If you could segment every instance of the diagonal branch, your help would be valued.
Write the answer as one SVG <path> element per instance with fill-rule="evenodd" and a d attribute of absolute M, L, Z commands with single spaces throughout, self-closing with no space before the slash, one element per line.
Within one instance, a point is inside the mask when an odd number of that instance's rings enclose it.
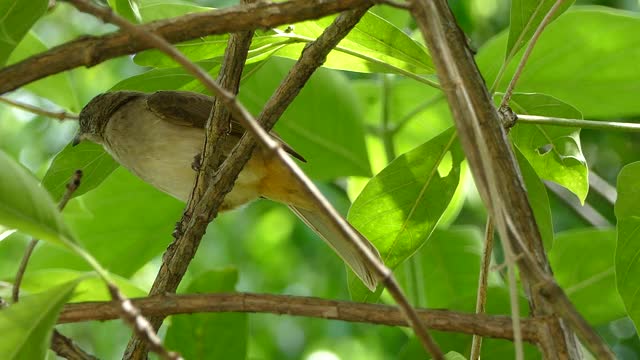
<path fill-rule="evenodd" d="M 189 226 L 196 221 L 211 220 L 215 215 L 224 195 L 230 191 L 237 175 L 249 157 L 258 139 L 264 150 L 283 164 L 288 174 L 315 204 L 333 223 L 352 243 L 359 256 L 366 260 L 379 281 L 383 283 L 398 305 L 424 347 L 436 360 L 444 359 L 444 355 L 432 338 L 402 292 L 392 272 L 379 260 L 372 250 L 331 205 L 312 182 L 282 148 L 238 101 L 235 97 L 212 80 L 208 73 L 189 60 L 165 40 L 128 22 L 108 9 L 99 7 L 82 0 L 70 0 L 78 9 L 91 13 L 128 31 L 139 41 L 145 41 L 162 51 L 183 66 L 183 68 L 199 79 L 219 100 L 223 102 L 234 118 L 240 122 L 251 136 L 243 136 L 223 165 L 213 180 L 218 182 L 219 187 L 208 187 L 203 197 L 212 200 L 214 206 L 208 206 L 202 201 L 198 204 L 195 216 L 191 218 Z M 305 48 L 297 65 L 308 63 L 316 66 L 304 68 L 298 73 L 293 70 L 289 73 L 285 82 L 291 80 L 293 85 L 293 93 L 279 93 L 280 87 L 273 97 L 283 96 L 285 100 L 293 99 L 314 70 L 322 64 L 328 53 L 355 25 L 366 12 L 366 7 L 344 13 L 338 17 L 330 27 L 326 29 L 314 44 Z M 234 176 L 222 177 L 228 167 L 236 171 Z M 270 100 L 260 118 L 270 115 L 266 110 L 271 104 Z M 200 234 L 204 233 L 206 222 L 200 225 Z M 302 78 L 304 82 L 295 82 L 295 78 Z M 265 121 L 268 130 L 273 125 Z M 275 105 L 275 109 L 284 110 L 281 106 Z M 214 193 L 218 198 L 208 196 Z"/>
<path fill-rule="evenodd" d="M 386 305 L 350 302 L 300 296 L 244 293 L 218 293 L 214 294 L 196 294 L 182 295 L 168 294 L 130 300 L 146 317 L 165 316 L 183 314 L 230 312 L 264 313 L 325 319 L 392 326 L 409 326 L 403 315 L 396 307 Z M 446 310 L 417 309 L 420 319 L 430 328 L 435 330 L 468 334 L 478 334 L 488 337 L 513 340 L 513 329 L 510 317 L 505 316 L 464 313 Z M 65 305 L 58 319 L 58 323 L 72 323 L 88 321 L 100 321 L 117 319 L 119 315 L 119 307 L 111 302 L 85 302 Z M 544 325 L 545 319 L 526 318 L 521 320 L 523 340 L 532 343 L 538 342 L 538 332 L 545 329 Z"/>
<path fill-rule="evenodd" d="M 191 215 L 196 213 L 196 206 L 202 199 L 207 187 L 216 185 L 210 183 L 209 179 L 213 179 L 223 159 L 222 145 L 229 129 L 231 118 L 223 103 L 215 98 L 206 130 L 206 134 L 202 154 L 202 159 L 192 192 L 184 213 L 180 221 L 176 226 L 176 239 L 167 250 L 163 257 L 163 263 L 151 289 L 150 295 L 162 294 L 175 292 L 187 269 L 205 232 L 192 232 L 188 230 L 196 225 L 190 225 Z M 253 30 L 231 34 L 218 77 L 219 84 L 233 94 L 237 94 L 248 52 L 253 36 Z M 136 359 L 145 359 L 147 354 L 147 342 L 134 334 L 125 351 L 125 358 Z M 159 329 L 164 318 L 160 316 L 148 319 L 155 329 Z M 205 229 L 209 219 L 200 219 L 197 224 Z"/>
<path fill-rule="evenodd" d="M 545 358 L 579 358 L 579 354 L 574 335 L 568 325 L 580 336 L 584 343 L 598 358 L 612 359 L 613 355 L 606 345 L 576 310 L 560 287 L 555 283 L 532 211 L 528 203 L 520 172 L 490 96 L 474 61 L 472 52 L 467 47 L 464 35 L 458 26 L 445 0 L 411 0 L 412 12 L 430 49 L 443 88 L 446 94 L 461 141 L 479 191 L 503 241 L 509 242 L 515 254 L 522 257 L 518 263 L 525 289 L 529 297 L 534 316 L 557 316 L 564 319 L 549 323 L 549 331 L 542 348 Z"/>
<path fill-rule="evenodd" d="M 190 14 L 175 18 L 157 21 L 135 27 L 141 31 L 147 31 L 162 37 L 172 44 L 211 35 L 268 28 L 319 18 L 354 8 L 374 5 L 372 0 L 291 0 L 278 3 L 262 1 L 249 5 L 240 5 L 206 12 Z M 127 30 L 101 36 L 87 36 L 61 45 L 0 70 L 0 95 L 45 77 L 81 66 L 90 67 L 110 59 L 139 52 L 154 47 L 145 41 L 137 41 L 135 36 Z"/>

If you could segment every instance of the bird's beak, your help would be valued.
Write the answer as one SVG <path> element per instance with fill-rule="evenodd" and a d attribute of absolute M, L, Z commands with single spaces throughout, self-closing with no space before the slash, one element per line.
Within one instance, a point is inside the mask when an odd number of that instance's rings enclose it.
<path fill-rule="evenodd" d="M 73 139 L 71 143 L 74 147 L 80 143 L 83 140 L 81 134 L 78 132 Z"/>

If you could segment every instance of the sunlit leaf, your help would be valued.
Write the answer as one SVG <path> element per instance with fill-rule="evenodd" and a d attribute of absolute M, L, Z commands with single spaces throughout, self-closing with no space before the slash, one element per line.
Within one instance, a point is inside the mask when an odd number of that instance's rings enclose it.
<path fill-rule="evenodd" d="M 71 296 L 79 281 L 77 280 L 62 285 L 48 291 L 28 296 L 23 296 L 18 303 L 10 306 L 0 311 L 0 331 L 3 335 L 0 344 L 0 353 L 4 359 L 12 360 L 25 359 L 44 359 L 50 344 L 51 335 L 59 313 L 62 307 Z"/>
<path fill-rule="evenodd" d="M 33 25 L 46 11 L 48 4 L 48 0 L 34 0 L 30 1 L 18 0 L 0 0 L 0 66 L 4 65 L 12 52 Z"/>
<path fill-rule="evenodd" d="M 68 228 L 64 223 L 55 203 L 45 189 L 39 186 L 38 181 L 21 166 L 0 150 L 0 200 L 0 224 L 10 228 L 14 228 L 44 240 L 60 244 L 68 244 L 74 238 Z"/>
<path fill-rule="evenodd" d="M 176 316 L 172 317 L 171 324 L 167 331 L 165 345 L 170 348 L 178 350 L 185 358 L 192 359 L 218 358 L 231 359 L 245 359 L 247 351 L 248 319 L 247 314 L 238 313 L 236 314 L 200 314 Z M 189 293 L 200 293 L 233 292 L 239 275 L 235 269 L 225 269 L 205 272 L 192 281 L 185 291 Z"/>
<path fill-rule="evenodd" d="M 404 74 L 416 78 L 420 75 L 429 75 L 435 73 L 431 58 L 426 48 L 416 42 L 399 29 L 375 14 L 367 13 L 354 28 L 328 56 L 323 66 L 336 69 L 367 73 L 375 72 Z M 266 31 L 258 31 L 254 37 L 249 54 L 250 59 L 265 52 L 277 51 L 277 56 L 298 59 L 303 48 L 310 42 L 315 40 L 334 20 L 335 15 L 317 20 L 302 22 L 289 27 L 283 27 Z M 192 60 L 218 59 L 222 57 L 226 48 L 228 35 L 215 35 L 179 44 L 177 47 Z M 135 58 L 136 63 L 146 66 L 165 67 L 172 67 L 176 65 L 172 60 L 155 50 L 139 53 Z"/>
<path fill-rule="evenodd" d="M 465 158 L 456 139 L 456 131 L 452 128 L 413 150 L 396 158 L 388 167 L 372 178 L 353 204 L 349 212 L 348 219 L 362 234 L 374 244 L 379 251 L 384 262 L 389 268 L 393 269 L 418 250 L 429 237 L 449 204 L 459 183 L 461 161 Z M 350 279 L 350 292 L 354 300 L 373 300 L 370 292 L 359 282 Z"/>
<path fill-rule="evenodd" d="M 586 118 L 603 118 L 608 119 L 635 116 L 640 112 L 640 104 L 637 100 L 637 89 L 640 82 L 640 48 L 637 35 L 640 31 L 640 14 L 601 7 L 583 7 L 566 13 L 550 24 L 536 45 L 517 84 L 516 90 L 520 92 L 535 92 L 547 94 L 563 100 L 580 110 Z M 501 61 L 495 60 L 503 58 L 508 36 L 506 31 L 484 44 L 479 50 L 476 59 L 487 83 L 492 84 L 501 65 Z M 497 88 L 498 92 L 505 89 L 513 74 L 521 55 L 514 58 Z"/>
<path fill-rule="evenodd" d="M 572 192 L 584 203 L 588 191 L 588 170 L 586 160 L 582 152 L 579 135 L 580 129 L 566 127 L 519 123 L 510 132 L 511 139 L 534 169 L 540 178 L 553 181 L 563 186 Z M 582 115 L 578 110 L 560 100 L 544 94 L 514 94 L 511 103 L 512 109 L 517 113 L 543 116 L 581 119 Z"/>
<path fill-rule="evenodd" d="M 617 242 L 615 256 L 615 274 L 618 291 L 624 303 L 627 314 L 633 321 L 637 329 L 640 324 L 640 302 L 638 298 L 640 291 L 640 284 L 637 280 L 640 276 L 640 205 L 640 162 L 635 162 L 624 167 L 619 173 L 617 187 L 618 195 L 615 207 L 615 212 L 617 220 Z"/>

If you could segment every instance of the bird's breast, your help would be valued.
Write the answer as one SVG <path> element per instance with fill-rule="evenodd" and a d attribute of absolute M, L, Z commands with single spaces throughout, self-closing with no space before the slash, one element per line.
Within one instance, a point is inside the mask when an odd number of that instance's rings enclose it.
<path fill-rule="evenodd" d="M 173 124 L 160 118 L 145 108 L 138 102 L 134 102 L 115 113 L 105 128 L 105 148 L 118 162 L 146 182 L 163 191 L 183 201 L 188 201 L 196 175 L 192 165 L 197 154 L 201 153 L 204 140 L 204 129 Z M 230 209 L 251 201 L 259 196 L 258 189 L 259 183 L 266 174 L 261 161 L 253 157 L 240 174 L 232 192 L 228 194 L 222 206 L 222 210 Z M 140 114 L 134 118 L 123 115 L 133 113 Z M 231 148 L 233 144 L 227 144 L 226 148 Z"/>

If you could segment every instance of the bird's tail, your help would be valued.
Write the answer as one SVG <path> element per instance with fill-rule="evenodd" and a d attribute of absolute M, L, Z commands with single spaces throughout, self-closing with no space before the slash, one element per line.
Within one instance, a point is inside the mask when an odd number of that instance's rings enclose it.
<path fill-rule="evenodd" d="M 377 284 L 375 273 L 371 266 L 355 245 L 332 219 L 322 211 L 310 211 L 290 204 L 291 210 L 298 216 L 326 242 L 344 261 L 371 291 L 375 291 Z M 353 227 L 351 227 L 355 233 L 359 235 L 365 244 L 367 244 L 374 254 L 382 261 L 376 248 Z M 349 226 L 348 222 L 344 221 Z"/>

